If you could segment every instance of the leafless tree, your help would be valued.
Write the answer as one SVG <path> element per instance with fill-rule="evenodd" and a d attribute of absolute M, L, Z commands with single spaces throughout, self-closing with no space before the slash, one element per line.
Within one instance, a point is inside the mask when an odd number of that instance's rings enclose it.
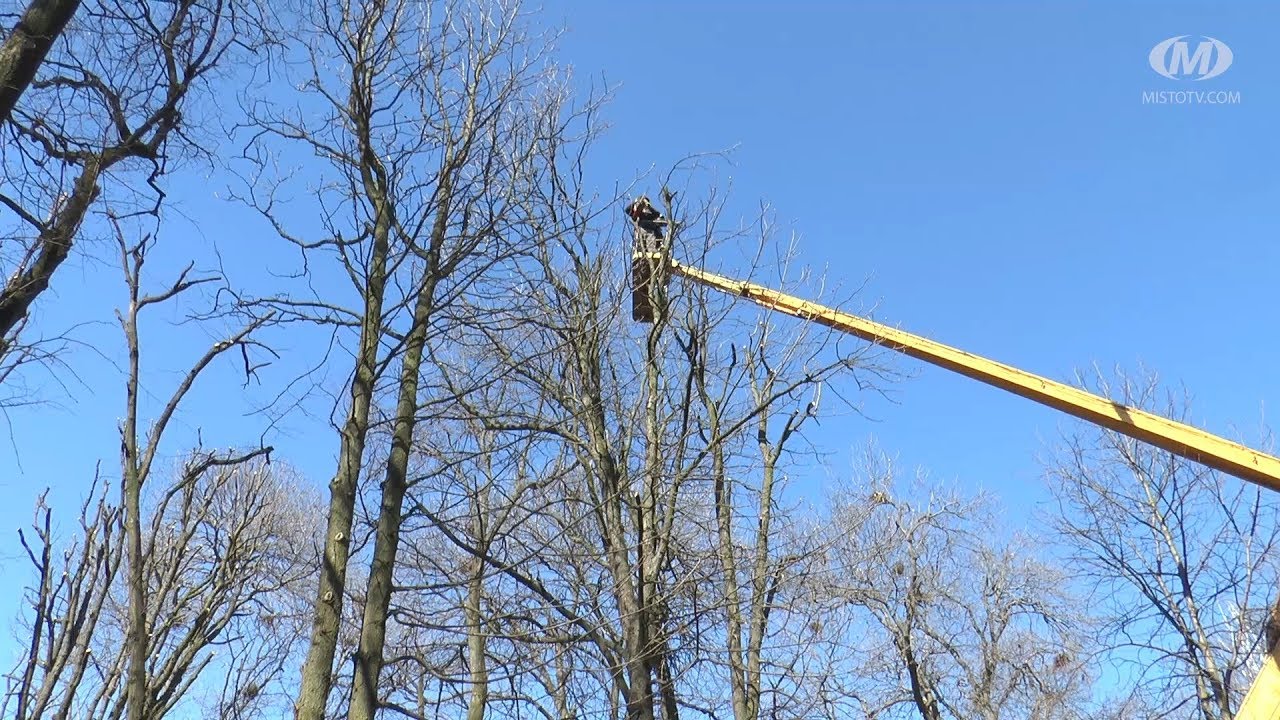
<path fill-rule="evenodd" d="M 348 712 L 351 718 L 371 718 L 379 706 L 378 688 L 415 429 L 432 399 L 422 358 L 453 334 L 457 302 L 517 250 L 521 233 L 514 229 L 515 183 L 536 140 L 526 105 L 542 72 L 542 39 L 529 36 L 519 3 L 412 3 L 402 0 L 361 3 L 333 0 L 310 10 L 310 28 L 295 39 L 303 60 L 298 85 L 321 105 L 317 113 L 296 112 L 281 105 L 252 107 L 256 136 L 249 154 L 255 174 L 247 199 L 269 219 L 282 237 L 300 248 L 310 269 L 334 263 L 353 285 L 355 302 L 350 306 L 330 293 L 283 295 L 253 302 L 279 311 L 281 319 L 337 328 L 337 335 L 358 334 L 338 464 L 331 487 L 324 569 L 317 590 L 312 640 L 296 708 L 300 718 L 322 718 L 330 695 L 360 491 L 370 432 L 376 430 L 385 399 L 390 448 L 379 464 L 382 478 Z M 277 198 L 288 188 L 287 178 L 264 176 L 274 150 L 298 142 L 326 160 L 327 168 L 306 177 L 320 188 L 314 193 L 323 236 L 309 239 L 295 235 Z M 504 294 L 488 286 L 476 292 Z"/>
<path fill-rule="evenodd" d="M 183 112 L 217 67 L 258 42 L 271 29 L 253 0 L 177 0 L 168 3 L 139 0 L 90 0 L 76 13 L 55 47 L 49 49 L 60 24 L 68 21 L 78 2 L 37 0 L 7 39 L 0 65 L 0 86 L 5 88 L 0 107 L 4 140 L 0 147 L 0 237 L 4 238 L 0 261 L 0 378 L 13 381 L 17 367 L 45 362 L 63 339 L 55 334 L 44 342 L 26 325 L 34 303 L 46 290 L 84 231 L 109 238 L 109 226 L 91 222 L 95 207 L 117 217 L 158 214 L 164 195 L 162 178 L 177 161 L 203 150 L 188 132 L 202 124 L 184 120 Z"/>
<path fill-rule="evenodd" d="M 698 650 L 697 674 L 703 678 L 686 691 L 686 701 L 701 711 L 728 704 L 736 720 L 811 716 L 815 709 L 807 659 L 809 644 L 805 637 L 819 609 L 804 602 L 802 591 L 822 544 L 793 513 L 799 507 L 785 500 L 788 468 L 816 460 L 801 431 L 830 408 L 822 404 L 823 388 L 835 370 L 855 369 L 864 382 L 885 379 L 887 372 L 865 348 L 828 365 L 831 337 L 809 334 L 803 326 L 781 326 L 763 310 L 750 325 L 741 326 L 708 313 L 713 306 L 705 297 L 691 305 L 691 316 L 701 318 L 684 324 L 691 341 L 681 347 L 692 369 L 700 436 L 723 439 L 710 446 L 708 472 L 710 518 L 687 520 L 702 536 L 713 571 L 698 590 L 697 637 L 689 644 Z M 773 245 L 769 214 L 762 213 L 757 231 L 765 249 Z M 783 279 L 791 259 L 784 253 L 772 268 Z M 846 405 L 838 392 L 828 392 L 827 405 Z M 740 423 L 745 416 L 749 421 L 731 433 L 726 423 Z"/>
<path fill-rule="evenodd" d="M 1277 584 L 1280 515 L 1276 503 L 1258 488 L 1109 431 L 1090 429 L 1068 436 L 1047 471 L 1059 501 L 1058 529 L 1069 548 L 1075 569 L 1097 592 L 1096 605 L 1105 610 L 1108 622 L 1106 638 L 1114 663 L 1130 672 L 1123 679 L 1161 717 L 1193 717 L 1205 720 L 1232 719 L 1265 649 L 1263 629 Z M 1141 407 L 1179 420 L 1188 417 L 1188 400 L 1163 390 L 1153 374 L 1107 378 L 1098 373 L 1090 379 L 1097 391 L 1127 405 Z"/>
<path fill-rule="evenodd" d="M 998 528 L 990 499 L 967 499 L 920 484 L 913 488 L 894 479 L 891 462 L 878 457 L 868 469 L 868 481 L 837 496 L 832 505 L 829 576 L 815 587 L 828 596 L 834 612 L 816 630 L 854 659 L 824 681 L 821 691 L 834 708 L 872 718 L 920 717 L 924 720 L 999 718 L 1069 719 L 1091 717 L 1089 619 L 1070 592 L 1066 575 L 1048 563 L 1043 541 Z"/>
<path fill-rule="evenodd" d="M 0 384 L 9 393 L 21 367 L 55 360 L 56 343 L 40 343 L 30 313 L 82 236 L 114 239 L 130 299 L 118 315 L 126 350 L 119 502 L 97 478 L 72 539 L 60 538 L 44 501 L 23 543 L 35 572 L 22 625 L 25 648 L 0 711 L 17 719 L 90 717 L 141 720 L 197 711 L 226 720 L 264 716 L 291 703 L 296 720 L 442 717 L 660 720 L 836 717 L 1059 720 L 1165 714 L 1228 719 L 1262 646 L 1258 632 L 1275 580 L 1276 510 L 1257 493 L 1106 432 L 1074 439 L 1053 470 L 1078 571 L 1117 601 L 1110 618 L 1111 657 L 1143 667 L 1138 691 L 1108 707 L 1089 698 L 1097 660 L 1085 633 L 1090 621 L 1037 537 L 1002 531 L 987 500 L 901 486 L 886 468 L 839 496 L 824 519 L 788 497 L 788 473 L 815 457 L 805 432 L 835 403 L 843 376 L 862 389 L 888 376 L 868 347 L 796 319 L 774 318 L 715 291 L 668 277 L 667 259 L 713 263 L 724 247 L 749 250 L 736 274 L 775 286 L 817 286 L 794 268 L 765 207 L 755 222 L 732 224 L 702 156 L 685 159 L 656 184 L 668 227 L 641 289 L 622 282 L 635 227 L 620 212 L 633 188 L 595 194 L 586 177 L 602 99 L 577 99 L 517 0 L 325 0 L 299 9 L 280 58 L 258 56 L 243 91 L 239 196 L 299 258 L 265 297 L 187 267 L 156 290 L 142 273 L 163 225 L 164 178 L 177 160 L 208 152 L 190 133 L 197 92 L 240 51 L 255 52 L 273 30 L 257 0 L 35 0 L 0 49 L 0 241 Z M 324 510 L 311 508 L 265 446 L 213 451 L 199 441 L 170 468 L 165 464 L 183 402 L 215 363 L 235 358 L 253 376 L 270 338 L 297 338 L 323 334 L 326 347 L 265 411 L 326 402 L 338 447 Z M 234 329 L 195 355 L 172 389 L 153 388 L 145 371 L 145 316 L 218 288 L 213 310 L 192 313 Z M 631 322 L 630 291 L 649 297 L 651 323 Z M 305 644 L 298 685 L 286 681 Z"/>
<path fill-rule="evenodd" d="M 207 450 L 189 453 L 168 481 L 160 481 L 148 491 L 143 546 L 147 644 L 144 718 L 158 718 L 198 703 L 202 692 L 212 697 L 206 705 L 226 720 L 254 717 L 278 699 L 280 682 L 297 646 L 296 633 L 304 624 L 299 583 L 315 570 L 306 549 L 312 547 L 315 506 L 298 493 L 295 477 L 281 466 L 254 463 L 211 467 Z M 23 720 L 39 718 L 125 717 L 130 700 L 132 598 L 124 568 L 127 548 L 122 508 L 107 501 L 107 484 L 99 480 L 83 505 L 74 537 L 60 538 L 55 535 L 52 510 L 41 503 L 30 535 L 20 534 L 35 572 L 24 615 L 29 642 L 15 671 L 9 674 L 3 716 Z"/>
<path fill-rule="evenodd" d="M 34 585 L 28 589 L 26 599 L 30 609 L 29 643 L 16 670 L 9 675 L 4 714 L 12 710 L 14 719 L 73 716 L 78 688 L 92 663 L 92 642 L 108 596 L 107 588 L 114 586 L 123 558 L 123 544 L 119 509 L 107 503 L 104 497 L 106 484 L 95 478 L 95 484 L 80 513 L 79 537 L 65 544 L 60 559 L 56 553 L 58 543 L 52 531 L 52 511 L 40 499 L 33 528 L 34 539 L 20 532 L 20 540 L 34 567 L 36 578 Z"/>
<path fill-rule="evenodd" d="M 534 444 L 533 457 L 559 459 L 522 499 L 527 518 L 483 547 L 458 529 L 459 519 L 423 502 L 416 507 L 457 547 L 481 560 L 519 589 L 519 596 L 502 595 L 501 608 L 526 607 L 526 642 L 540 636 L 541 650 L 526 654 L 521 680 L 529 697 L 542 693 L 542 714 L 560 718 L 570 696 L 581 712 L 632 718 L 676 718 L 684 711 L 698 711 L 687 686 L 704 667 L 708 639 L 698 627 L 713 613 L 723 613 L 725 588 L 717 546 L 713 465 L 717 452 L 734 471 L 751 463 L 740 460 L 742 449 L 777 470 L 776 437 L 753 445 L 749 439 L 771 431 L 764 414 L 795 430 L 813 398 L 815 384 L 837 370 L 858 366 L 857 355 L 822 355 L 824 334 L 765 353 L 769 333 L 744 332 L 731 299 L 678 285 L 651 288 L 655 323 L 644 328 L 630 322 L 626 288 L 617 283 L 633 228 L 617 221 L 623 203 L 591 198 L 582 180 L 591 129 L 588 109 L 580 142 L 544 142 L 545 171 L 523 197 L 540 236 L 535 255 L 523 266 L 525 294 L 508 305 L 509 322 L 478 332 L 444 374 L 453 378 L 494 377 L 489 390 L 462 397 L 461 403 L 483 430 Z M 717 198 L 703 206 L 666 208 L 677 221 L 672 237 L 680 251 L 698 258 L 725 238 Z M 761 586 L 742 606 L 765 617 L 780 563 L 763 539 L 767 561 L 748 557 L 740 576 Z M 764 510 L 764 537 L 774 537 L 767 518 L 775 503 L 768 488 L 762 505 L 723 507 L 726 514 L 739 518 Z M 503 592 L 496 580 L 485 591 Z M 767 577 L 750 577 L 762 565 Z"/>
<path fill-rule="evenodd" d="M 392 600 L 386 705 L 410 717 L 425 717 L 433 713 L 465 715 L 469 720 L 545 709 L 558 694 L 554 681 L 530 691 L 544 677 L 529 678 L 541 670 L 548 649 L 560 647 L 577 631 L 563 627 L 547 603 L 575 603 L 576 599 L 548 590 L 535 566 L 547 559 L 527 557 L 520 550 L 528 536 L 540 534 L 534 526 L 546 526 L 545 514 L 555 512 L 553 488 L 568 469 L 566 457 L 550 458 L 543 454 L 546 449 L 533 440 L 461 425 L 428 442 L 430 460 L 420 464 L 423 476 L 411 490 L 412 503 L 405 516 L 405 539 L 397 591 Z M 494 562 L 497 558 L 522 564 L 516 579 Z"/>
<path fill-rule="evenodd" d="M 174 301 L 200 286 L 221 280 L 216 276 L 192 277 L 193 265 L 188 265 L 168 287 L 151 294 L 144 290 L 143 269 L 149 252 L 156 245 L 153 236 L 147 235 L 137 242 L 128 242 L 123 223 L 115 221 L 120 258 L 129 298 L 128 307 L 117 313 L 127 350 L 125 414 L 120 424 L 121 446 L 121 512 L 126 545 L 125 560 L 128 595 L 128 720 L 141 720 L 154 714 L 153 688 L 148 677 L 148 660 L 155 648 L 154 627 L 148 620 L 148 606 L 153 600 L 147 580 L 144 561 L 143 492 L 152 475 L 166 431 L 197 380 L 218 357 L 235 350 L 244 360 L 246 374 L 253 372 L 249 351 L 256 353 L 261 346 L 252 336 L 269 318 L 259 318 L 230 333 L 227 338 L 214 343 L 195 360 L 168 397 L 147 430 L 143 431 L 143 407 L 140 401 L 144 389 L 140 317 L 147 309 Z M 241 452 L 199 452 L 183 474 L 194 479 L 213 469 L 235 467 L 272 452 L 268 446 Z"/>

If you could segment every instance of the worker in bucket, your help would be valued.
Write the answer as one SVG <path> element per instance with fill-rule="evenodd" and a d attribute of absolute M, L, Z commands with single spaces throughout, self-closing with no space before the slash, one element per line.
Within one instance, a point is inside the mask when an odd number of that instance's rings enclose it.
<path fill-rule="evenodd" d="M 641 230 L 659 240 L 664 239 L 664 228 L 668 223 L 659 210 L 654 207 L 647 196 L 642 196 L 626 207 L 625 212 L 637 225 Z"/>

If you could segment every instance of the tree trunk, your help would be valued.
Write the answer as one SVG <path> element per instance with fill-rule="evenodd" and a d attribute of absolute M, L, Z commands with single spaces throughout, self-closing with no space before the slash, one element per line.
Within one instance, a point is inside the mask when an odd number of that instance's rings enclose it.
<path fill-rule="evenodd" d="M 763 646 L 768 624 L 774 590 L 771 552 L 773 499 L 777 465 L 793 424 L 789 421 L 775 447 L 768 442 L 768 413 L 761 413 L 758 425 L 758 435 L 763 467 L 757 512 L 758 520 L 754 558 L 751 581 L 752 586 L 749 635 L 746 653 L 745 692 L 749 719 L 754 720 L 761 715 L 762 665 Z M 766 381 L 766 396 L 773 391 L 772 378 Z"/>
<path fill-rule="evenodd" d="M 407 475 L 416 420 L 422 359 L 434 297 L 438 268 L 428 267 L 415 304 L 413 320 L 404 357 L 390 453 L 387 462 L 363 617 L 359 648 L 356 654 L 352 693 L 348 716 L 350 720 L 372 720 L 378 708 L 378 678 L 383 664 L 386 629 L 399 537 L 403 504 L 408 482 Z M 441 208 L 435 231 L 442 235 L 447 209 Z"/>
<path fill-rule="evenodd" d="M 628 556 L 629 544 L 624 519 L 623 506 L 628 502 L 621 469 L 613 455 L 601 398 L 598 355 L 584 361 L 584 374 L 590 384 L 586 430 L 590 440 L 590 450 L 600 485 L 599 494 L 602 538 L 605 558 L 614 583 L 614 592 L 623 635 L 623 660 L 619 669 L 622 681 L 617 684 L 625 693 L 625 715 L 628 720 L 654 720 L 652 677 L 646 654 L 649 636 L 643 587 L 644 546 L 646 542 L 642 535 L 649 529 L 638 525 L 639 535 L 637 558 L 634 566 Z"/>
<path fill-rule="evenodd" d="M 486 565 L 483 557 L 489 553 L 487 533 L 484 520 L 488 512 L 488 489 L 480 489 L 477 494 L 472 532 L 482 551 L 481 555 L 475 558 L 475 570 L 469 581 L 465 611 L 471 688 L 466 720 L 484 720 L 488 699 L 488 677 L 486 655 L 486 640 L 482 611 L 485 571 Z"/>
<path fill-rule="evenodd" d="M 50 49 L 80 5 L 80 0 L 32 0 L 20 20 L 0 47 L 0 123 L 7 121 L 22 94 L 31 83 Z"/>
<path fill-rule="evenodd" d="M 913 567 L 908 594 L 905 603 L 905 619 L 902 625 L 892 628 L 894 638 L 905 664 L 908 674 L 913 702 L 924 720 L 942 720 L 942 714 L 934 680 L 916 652 L 913 635 L 917 622 L 917 612 L 920 595 L 917 569 Z"/>
<path fill-rule="evenodd" d="M 325 546 L 317 594 L 313 602 L 312 632 L 307 658 L 303 668 L 295 715 L 296 720 L 324 720 L 339 632 L 358 482 L 369 424 L 370 409 L 377 373 L 378 348 L 382 330 L 382 312 L 390 224 L 388 216 L 375 230 L 375 241 L 365 300 L 365 308 L 355 374 L 351 388 L 351 407 L 343 427 L 338 467 L 331 483 Z"/>
<path fill-rule="evenodd" d="M 128 609 L 128 669 L 125 677 L 127 720 L 143 720 L 146 714 L 148 637 L 146 625 L 146 598 L 141 536 L 141 491 L 142 477 L 137 430 L 138 420 L 138 396 L 140 389 L 140 346 L 137 321 L 139 307 L 138 282 L 135 276 L 130 285 L 131 301 L 125 328 L 129 367 L 126 383 L 126 415 L 121 428 L 122 501 L 126 550 Z"/>
<path fill-rule="evenodd" d="M 638 572 L 639 611 L 636 616 L 640 643 L 637 648 L 646 669 L 644 695 L 650 716 L 657 715 L 659 706 L 664 720 L 678 720 L 677 692 L 670 668 L 670 644 L 667 632 L 666 598 L 661 596 L 659 580 L 662 570 L 668 563 L 671 528 L 658 508 L 673 491 L 667 481 L 669 474 L 665 465 L 664 428 L 660 413 L 662 362 L 662 340 L 669 327 L 670 309 L 661 274 L 655 273 L 648 281 L 652 325 L 646 338 L 644 435 L 645 439 L 645 488 L 638 503 L 639 526 L 644 530 L 636 540 L 639 549 Z M 651 683 L 656 682 L 661 704 L 655 702 Z"/>
<path fill-rule="evenodd" d="M 127 714 L 128 720 L 142 720 L 146 717 L 147 694 L 147 674 L 148 640 L 146 622 L 146 607 L 145 576 L 143 570 L 140 518 L 140 496 L 141 484 L 139 475 L 135 468 L 126 468 L 123 491 L 125 510 L 124 520 L 127 548 L 129 614 L 128 650 L 129 662 L 126 679 Z"/>
<path fill-rule="evenodd" d="M 27 315 L 31 305 L 39 295 L 47 289 L 54 273 L 69 255 L 75 236 L 83 220 L 99 193 L 98 180 L 107 163 L 97 156 L 86 161 L 77 178 L 69 197 L 50 222 L 46 224 L 35 241 L 40 249 L 34 262 L 28 267 L 8 280 L 0 296 L 0 358 L 8 351 L 5 338 Z"/>
<path fill-rule="evenodd" d="M 718 546 L 717 550 L 723 575 L 729 682 L 734 720 L 752 720 L 753 715 L 747 687 L 747 674 L 743 664 L 743 650 L 742 646 L 743 622 L 738 584 L 738 568 L 734 554 L 732 481 L 727 475 L 723 447 L 715 447 L 712 453 L 712 471 Z M 718 409 L 703 390 L 710 434 L 717 437 L 720 433 Z"/>
<path fill-rule="evenodd" d="M 350 393 L 351 406 L 342 430 L 338 467 L 331 482 L 325 545 L 317 595 L 313 601 L 313 620 L 309 651 L 303 668 L 295 713 L 296 720 L 324 720 L 341 622 L 347 571 L 350 555 L 350 541 L 373 395 L 378 376 L 378 357 L 381 340 L 385 330 L 382 318 L 392 231 L 395 219 L 386 170 L 372 144 L 371 114 L 373 91 L 365 77 L 358 74 L 353 77 L 350 88 L 349 108 L 354 124 L 353 133 L 359 145 L 360 187 L 373 211 L 372 246 L 368 262 L 360 340 Z"/>

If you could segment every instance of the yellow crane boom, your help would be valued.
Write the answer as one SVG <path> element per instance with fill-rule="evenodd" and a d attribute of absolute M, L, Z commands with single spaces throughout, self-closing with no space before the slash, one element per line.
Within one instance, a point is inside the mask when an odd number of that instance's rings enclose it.
<path fill-rule="evenodd" d="M 645 229 L 637 223 L 632 264 L 633 284 L 633 318 L 642 321 L 653 321 L 653 291 L 663 286 L 672 274 L 748 300 L 766 308 L 820 324 L 1013 393 L 1274 491 L 1280 491 L 1280 459 L 1180 422 L 1165 418 L 911 333 L 748 282 L 739 281 L 672 260 L 663 249 L 661 230 L 654 226 Z M 1269 649 L 1263 665 L 1236 715 L 1234 720 L 1280 720 L 1280 644 Z"/>
<path fill-rule="evenodd" d="M 671 260 L 670 270 L 674 274 L 749 300 L 763 307 L 827 326 L 1057 409 L 1084 420 L 1132 437 L 1194 461 L 1276 491 L 1280 491 L 1280 459 L 1183 423 L 1118 403 L 1095 394 L 880 323 L 797 298 L 759 285 L 735 280 Z"/>

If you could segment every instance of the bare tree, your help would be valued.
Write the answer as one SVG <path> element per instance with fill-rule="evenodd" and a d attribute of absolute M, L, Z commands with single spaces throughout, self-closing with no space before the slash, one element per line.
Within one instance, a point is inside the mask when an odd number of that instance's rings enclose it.
<path fill-rule="evenodd" d="M 1088 618 L 1069 591 L 1066 576 L 1041 559 L 1046 552 L 1043 541 L 1003 531 L 993 523 L 996 513 L 988 498 L 967 499 L 923 487 L 904 487 L 894 478 L 891 462 L 877 458 L 868 470 L 869 480 L 860 489 L 837 496 L 832 506 L 829 574 L 817 592 L 828 595 L 834 611 L 820 631 L 854 660 L 826 679 L 822 692 L 837 707 L 873 718 L 918 717 L 924 720 L 1026 718 L 1044 720 L 1088 717 L 1092 710 L 1089 689 Z"/>
<path fill-rule="evenodd" d="M 801 432 L 823 412 L 821 400 L 824 383 L 835 370 L 857 367 L 865 381 L 885 376 L 866 351 L 845 357 L 833 365 L 823 359 L 827 337 L 782 329 L 763 312 L 752 325 L 738 329 L 724 319 L 711 323 L 706 301 L 693 304 L 693 313 L 704 317 L 685 326 L 692 340 L 683 348 L 692 367 L 702 435 L 726 440 L 710 446 L 709 475 L 713 521 L 703 528 L 715 569 L 708 586 L 698 591 L 704 616 L 697 648 L 707 648 L 715 633 L 724 633 L 718 652 L 703 651 L 702 663 L 710 668 L 701 707 L 714 707 L 724 702 L 724 693 L 716 687 L 726 683 L 734 720 L 807 716 L 813 712 L 813 693 L 802 665 L 809 646 L 804 636 L 817 608 L 804 605 L 801 592 L 820 546 L 788 510 L 796 509 L 783 500 L 790 464 L 814 460 Z M 733 422 L 746 408 L 750 421 L 735 433 L 726 433 L 726 422 Z M 759 233 L 767 242 L 773 231 L 767 214 L 761 214 Z M 778 262 L 779 275 L 784 275 L 790 259 L 785 254 Z M 728 339 L 716 350 L 714 336 L 723 333 Z M 838 393 L 829 393 L 828 403 L 843 403 Z"/>
<path fill-rule="evenodd" d="M 116 222 L 117 239 L 130 305 L 117 315 L 125 338 L 127 351 L 125 415 L 120 424 L 121 446 L 121 489 L 129 611 L 128 638 L 129 656 L 127 682 L 129 701 L 128 720 L 140 720 L 152 716 L 153 702 L 148 676 L 148 659 L 153 649 L 153 627 L 148 621 L 149 590 L 144 565 L 144 536 L 142 514 L 143 488 L 150 479 L 166 431 L 186 396 L 202 373 L 220 356 L 234 350 L 244 356 L 246 373 L 250 372 L 249 351 L 261 345 L 251 337 L 269 318 L 254 320 L 208 348 L 188 369 L 145 432 L 139 432 L 142 421 L 140 398 L 143 390 L 142 347 L 139 319 L 144 310 L 179 298 L 198 286 L 220 280 L 218 276 L 191 277 L 192 265 L 188 265 L 167 288 L 151 294 L 143 292 L 143 267 L 155 241 L 149 234 L 136 243 L 128 243 L 122 223 Z M 236 453 L 208 452 L 199 454 L 184 474 L 195 479 L 211 469 L 234 467 L 271 453 L 269 446 Z"/>
<path fill-rule="evenodd" d="M 300 718 L 322 718 L 330 696 L 360 492 L 359 480 L 385 396 L 390 448 L 380 464 L 382 478 L 348 712 L 352 718 L 371 718 L 380 704 L 378 692 L 412 448 L 416 428 L 431 400 L 423 359 L 437 342 L 447 342 L 460 318 L 453 307 L 518 248 L 521 233 L 513 229 L 514 179 L 526 164 L 534 136 L 524 115 L 531 84 L 540 77 L 543 48 L 539 39 L 528 35 L 518 3 L 413 3 L 397 0 L 369 3 L 334 0 L 312 9 L 310 30 L 296 39 L 305 59 L 299 85 L 321 100 L 320 118 L 277 108 L 254 108 L 257 141 L 250 156 L 258 173 L 248 198 L 287 240 L 299 246 L 310 268 L 334 261 L 356 291 L 354 308 L 331 296 L 282 295 L 253 303 L 278 310 L 281 319 L 358 332 L 337 470 L 332 481 L 324 566 L 316 596 L 312 639 L 296 707 Z M 276 199 L 289 178 L 261 176 L 278 141 L 304 144 L 326 160 L 328 167 L 307 178 L 319 184 L 317 200 L 325 237 L 307 240 L 293 234 Z M 335 75 L 329 70 L 335 62 L 346 70 Z"/>
<path fill-rule="evenodd" d="M 8 68 L 16 74 L 0 78 L 5 94 L 22 91 L 22 77 L 34 76 L 9 113 L 8 100 L 0 101 L 0 112 L 10 120 L 0 126 L 7 138 L 0 148 L 0 207 L 0 231 L 7 237 L 0 264 L 4 279 L 0 294 L 0 378 L 13 379 L 15 367 L 48 359 L 48 353 L 30 348 L 39 338 L 21 340 L 33 303 L 47 290 L 97 206 L 108 205 L 115 216 L 157 215 L 164 196 L 161 179 L 175 162 L 203 147 L 187 134 L 193 123 L 183 120 L 183 109 L 221 63 L 257 42 L 269 28 L 252 0 L 180 0 L 158 3 L 135 0 L 89 0 L 36 72 L 36 63 L 78 2 L 37 0 L 3 47 L 17 52 L 0 60 L 0 75 Z"/>
<path fill-rule="evenodd" d="M 1266 648 L 1262 631 L 1277 584 L 1280 509 L 1262 490 L 1109 431 L 1087 430 L 1067 437 L 1047 471 L 1059 501 L 1058 529 L 1070 550 L 1075 569 L 1097 591 L 1097 605 L 1105 611 L 1108 622 L 1107 645 L 1116 664 L 1132 669 L 1134 691 L 1162 717 L 1192 717 L 1208 720 L 1231 719 Z M 1188 416 L 1188 400 L 1163 391 L 1154 375 L 1120 376 L 1112 382 L 1098 374 L 1092 379 L 1100 394 L 1180 420 Z"/>
<path fill-rule="evenodd" d="M 148 602 L 145 621 L 148 634 L 144 717 L 158 718 L 197 701 L 198 682 L 222 673 L 226 680 L 213 684 L 214 710 L 226 719 L 254 717 L 271 702 L 272 685 L 279 685 L 296 646 L 296 630 L 302 627 L 298 586 L 315 568 L 304 549 L 311 546 L 313 505 L 300 498 L 292 473 L 260 463 L 209 467 L 207 450 L 191 453 L 170 478 L 151 488 L 146 505 L 143 574 Z M 54 535 L 52 510 L 40 504 L 32 535 L 20 534 L 36 575 L 27 595 L 29 643 L 9 681 L 3 714 L 16 719 L 93 717 L 124 718 L 130 701 L 132 603 L 128 577 L 120 571 L 127 557 L 122 509 L 106 500 L 106 484 L 98 480 L 82 508 L 75 537 L 62 540 Z"/>
<path fill-rule="evenodd" d="M 431 123 L 440 125 L 433 138 L 439 145 L 439 169 L 434 180 L 434 207 L 423 217 L 415 197 L 394 199 L 401 224 L 430 229 L 419 236 L 401 232 L 423 259 L 401 365 L 391 440 L 377 522 L 349 712 L 350 720 L 372 720 L 379 706 L 378 680 L 381 673 L 403 506 L 410 483 L 408 475 L 411 447 L 423 405 L 420 393 L 424 352 L 429 343 L 449 344 L 458 317 L 448 317 L 451 305 L 520 249 L 519 233 L 514 231 L 518 174 L 526 168 L 535 137 L 523 115 L 522 98 L 535 76 L 539 47 L 524 33 L 518 5 L 442 5 L 420 30 L 435 42 L 417 104 Z M 479 567 L 468 582 L 468 624 L 479 623 Z M 481 696 L 468 713 L 472 720 L 482 718 L 484 702 Z M 479 522 L 487 502 L 478 496 L 472 522 Z M 472 658 L 483 660 L 483 648 L 472 644 Z M 431 399 L 437 406 L 448 402 L 452 393 L 445 391 L 445 397 Z M 500 295 L 506 294 L 491 284 L 481 291 Z"/>
<path fill-rule="evenodd" d="M 760 432 L 762 414 L 784 419 L 797 409 L 803 417 L 815 384 L 835 371 L 856 366 L 857 356 L 823 357 L 823 336 L 779 347 L 777 359 L 757 350 L 767 337 L 737 332 L 732 300 L 679 286 L 651 288 L 654 324 L 639 328 L 622 311 L 627 293 L 618 283 L 615 237 L 629 247 L 632 228 L 614 222 L 620 204 L 592 201 L 582 182 L 586 143 L 561 141 L 542 144 L 546 170 L 524 196 L 540 238 L 535 256 L 523 266 L 525 295 L 509 305 L 507 323 L 478 334 L 470 354 L 454 359 L 446 377 L 497 377 L 488 391 L 461 398 L 470 415 L 484 430 L 535 444 L 534 457 L 564 459 L 523 498 L 528 518 L 483 547 L 458 529 L 458 518 L 424 502 L 416 506 L 457 548 L 482 560 L 519 589 L 518 599 L 503 595 L 502 608 L 528 606 L 525 642 L 542 648 L 525 656 L 524 694 L 541 694 L 543 714 L 559 718 L 568 696 L 585 712 L 640 719 L 676 717 L 699 708 L 686 700 L 705 660 L 708 639 L 700 627 L 710 612 L 723 611 L 724 586 L 718 564 L 712 465 L 720 448 L 741 468 L 739 450 Z M 677 220 L 674 242 L 689 255 L 700 256 L 724 236 L 715 200 L 704 207 L 667 209 Z M 764 541 L 769 559 L 749 565 L 766 567 L 753 612 L 764 616 L 779 565 Z M 773 507 L 772 490 L 766 490 L 764 537 L 774 537 L 767 518 Z M 768 440 L 765 462 L 775 468 L 780 452 Z M 751 358 L 737 348 L 742 336 L 751 338 Z M 738 504 L 725 513 L 749 515 L 755 512 Z M 715 589 L 708 608 L 704 589 Z M 502 592 L 495 580 L 487 592 Z M 766 368 L 779 359 L 778 373 Z"/>
<path fill-rule="evenodd" d="M 35 584 L 27 590 L 26 600 L 30 609 L 29 642 L 15 671 L 7 676 L 8 684 L 5 700 L 5 715 L 11 708 L 17 720 L 47 717 L 70 718 L 77 707 L 77 691 L 91 665 L 94 636 L 106 602 L 124 557 L 119 508 L 108 504 L 103 496 L 106 484 L 95 478 L 94 486 L 80 512 L 78 538 L 64 544 L 60 559 L 55 552 L 58 544 L 52 529 L 52 512 L 40 498 L 33 527 L 34 539 L 20 531 L 19 538 L 35 570 Z"/>
<path fill-rule="evenodd" d="M 464 421 L 439 437 L 418 439 L 430 461 L 421 462 L 422 476 L 411 490 L 412 503 L 405 516 L 405 538 L 397 592 L 392 601 L 385 704 L 411 717 L 440 713 L 465 715 L 469 720 L 525 712 L 534 707 L 546 710 L 548 699 L 556 697 L 554 681 L 536 690 L 529 689 L 548 649 L 559 646 L 575 631 L 561 626 L 547 602 L 571 603 L 575 600 L 548 590 L 528 558 L 506 553 L 536 531 L 529 526 L 546 525 L 542 515 L 552 510 L 549 489 L 567 472 L 566 457 L 550 458 L 537 440 L 482 430 Z M 523 564 L 521 578 L 533 587 L 520 584 L 493 561 L 499 557 Z"/>

